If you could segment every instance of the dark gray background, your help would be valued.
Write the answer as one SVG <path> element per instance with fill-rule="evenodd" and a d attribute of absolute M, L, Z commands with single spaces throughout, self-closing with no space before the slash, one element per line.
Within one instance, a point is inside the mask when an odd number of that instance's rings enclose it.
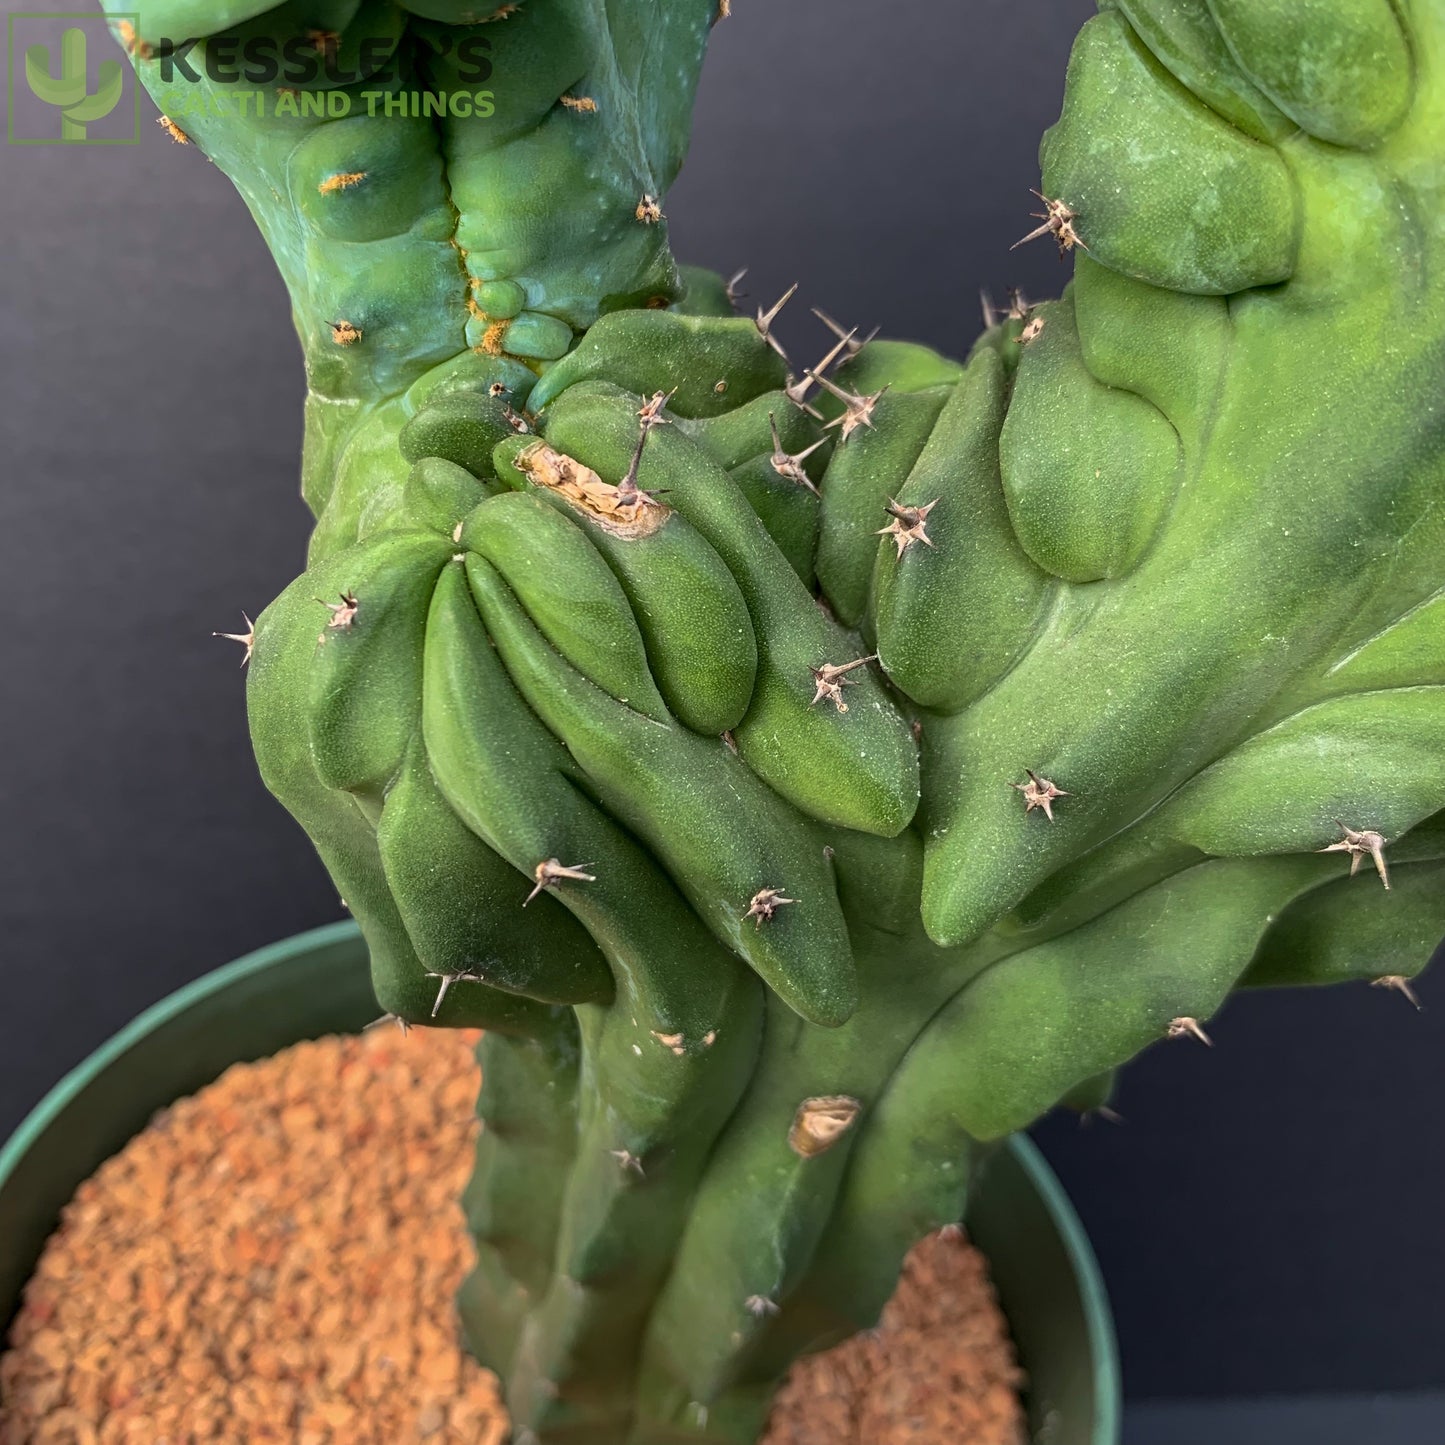
<path fill-rule="evenodd" d="M 0 424 L 9 478 L 0 493 L 0 878 L 0 1135 L 69 1067 L 151 1001 L 241 952 L 341 914 L 335 894 L 302 836 L 259 786 L 248 751 L 237 650 L 208 636 L 268 601 L 298 571 L 309 520 L 296 495 L 303 379 L 283 289 L 237 196 L 205 159 L 164 139 L 146 106 L 140 146 L 99 150 L 6 148 L 0 155 Z M 1130 1392 L 1137 1396 L 1388 1389 L 1445 1385 L 1445 1135 L 1440 1126 L 1445 986 L 1425 982 L 1426 1013 L 1368 988 L 1237 1001 L 1213 1029 L 1217 1046 L 1162 1045 L 1129 1071 L 1119 1103 L 1124 1126 L 1049 1121 L 1038 1132 L 1091 1230 L 1117 1309 Z M 754 301 L 802 280 L 806 300 L 848 321 L 962 351 L 976 334 L 979 285 L 1056 292 L 1067 275 L 1047 246 L 1007 254 L 1029 222 L 1038 133 L 1056 116 L 1069 41 L 1092 7 L 1083 0 L 736 0 L 734 18 L 719 29 L 703 86 L 693 160 L 667 203 L 679 254 L 726 271 L 748 263 Z M 804 350 L 820 341 L 800 306 L 790 334 Z"/>

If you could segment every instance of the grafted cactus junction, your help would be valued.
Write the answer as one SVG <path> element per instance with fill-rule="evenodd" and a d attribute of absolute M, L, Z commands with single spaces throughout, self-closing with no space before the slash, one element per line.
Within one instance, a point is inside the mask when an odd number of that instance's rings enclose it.
<path fill-rule="evenodd" d="M 739 316 L 722 279 L 673 264 L 665 217 L 715 0 L 539 0 L 475 9 L 446 0 L 167 0 L 118 33 L 170 122 L 234 178 L 290 286 L 310 380 L 302 487 L 317 519 L 307 569 L 245 632 L 252 731 L 264 779 L 309 834 L 366 934 L 379 1003 L 404 1024 L 484 1028 L 477 1168 L 463 1201 L 480 1256 L 458 1302 L 470 1348 L 502 1377 L 518 1440 L 567 1445 L 753 1442 L 790 1362 L 874 1322 L 912 1242 L 957 1218 L 990 1146 L 1057 1104 L 1102 1104 L 1112 1071 L 1155 1040 L 1197 1038 L 1233 988 L 1372 980 L 1405 990 L 1445 929 L 1445 11 L 1443 0 L 1111 0 L 1075 45 L 1061 120 L 1043 140 L 1039 238 L 1074 257 L 1062 298 L 992 316 L 962 361 L 835 325 L 819 365 L 793 365 L 775 336 L 776 306 Z M 166 38 L 198 33 L 200 58 L 247 40 L 292 41 L 333 63 L 277 91 L 346 99 L 238 112 L 205 64 L 194 81 L 167 70 Z M 483 54 L 490 100 L 465 115 L 362 98 L 477 90 L 462 67 Z"/>

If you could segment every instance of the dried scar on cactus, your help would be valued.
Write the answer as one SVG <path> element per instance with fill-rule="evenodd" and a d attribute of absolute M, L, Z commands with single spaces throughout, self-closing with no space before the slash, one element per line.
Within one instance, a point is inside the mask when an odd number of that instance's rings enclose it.
<path fill-rule="evenodd" d="M 789 1134 L 789 1143 L 794 1152 L 804 1158 L 816 1157 L 831 1148 L 851 1127 L 861 1110 L 861 1102 L 849 1096 L 835 1095 L 805 1099 L 799 1106 Z"/>
<path fill-rule="evenodd" d="M 671 514 L 669 507 L 635 487 L 624 489 L 605 482 L 597 473 L 580 462 L 557 451 L 542 441 L 523 450 L 516 459 L 516 466 L 536 484 L 555 491 L 607 531 L 620 537 L 632 539 L 650 536 L 662 526 Z"/>

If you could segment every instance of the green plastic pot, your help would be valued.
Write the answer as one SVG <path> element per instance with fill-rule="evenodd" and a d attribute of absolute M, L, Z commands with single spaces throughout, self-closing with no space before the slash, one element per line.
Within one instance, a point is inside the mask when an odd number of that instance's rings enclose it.
<path fill-rule="evenodd" d="M 78 1185 L 127 1143 L 158 1110 L 214 1081 L 231 1064 L 264 1057 L 305 1039 L 358 1030 L 377 1016 L 364 944 L 353 923 L 341 923 L 305 933 L 217 969 L 154 1005 L 63 1078 L 28 1116 L 0 1153 L 0 1339 L 5 1335 L 48 1236 Z M 992 1158 L 969 1207 L 966 1227 L 987 1256 L 1029 1380 L 1028 1403 L 1034 1436 L 1039 1445 L 1119 1445 L 1120 1386 L 1113 1331 L 1104 1289 L 1083 1230 L 1057 1180 L 1031 1143 L 1019 1136 Z"/>

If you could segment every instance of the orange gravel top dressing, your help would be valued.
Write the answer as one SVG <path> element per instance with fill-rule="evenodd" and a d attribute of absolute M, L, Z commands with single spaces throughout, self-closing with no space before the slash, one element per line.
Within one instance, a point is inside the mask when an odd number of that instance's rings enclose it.
<path fill-rule="evenodd" d="M 475 1032 L 415 1030 L 406 1038 L 390 1029 L 303 1043 L 262 1061 L 231 1067 L 216 1083 L 167 1109 L 75 1193 L 31 1280 L 0 1365 L 0 1445 L 264 1445 L 503 1445 L 509 1428 L 495 1379 L 460 1347 L 452 1298 L 474 1255 L 458 1203 L 474 1154 Z M 1012 1350 L 980 1257 L 963 1243 L 937 1236 L 917 1249 L 879 1330 L 799 1365 L 782 1393 L 765 1441 L 770 1445 L 1013 1445 L 1025 1438 Z"/>

